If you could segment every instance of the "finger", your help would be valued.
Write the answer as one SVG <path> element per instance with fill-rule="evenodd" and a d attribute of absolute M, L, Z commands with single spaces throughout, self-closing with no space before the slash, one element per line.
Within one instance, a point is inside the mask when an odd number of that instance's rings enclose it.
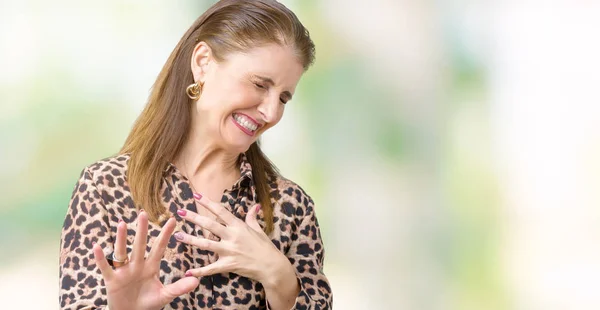
<path fill-rule="evenodd" d="M 221 242 L 211 240 L 204 238 L 198 238 L 182 232 L 178 232 L 174 234 L 174 235 L 177 240 L 184 243 L 206 250 L 214 252 L 219 253 L 223 252 L 224 248 Z"/>
<path fill-rule="evenodd" d="M 102 249 L 99 244 L 94 244 L 93 247 L 94 261 L 95 259 L 96 264 L 100 270 L 102 275 L 105 280 L 108 280 L 113 277 L 114 270 L 113 272 L 113 270 L 106 259 L 106 258 Z"/>
<path fill-rule="evenodd" d="M 228 272 L 232 272 L 231 268 L 221 259 L 216 261 L 216 262 L 205 266 L 200 268 L 191 269 L 185 272 L 186 277 L 192 276 L 197 277 L 208 276 L 216 274 Z"/>
<path fill-rule="evenodd" d="M 258 232 L 263 232 L 263 231 L 259 224 L 257 220 L 257 216 L 261 206 L 262 205 L 258 204 L 248 209 L 250 210 L 248 212 L 246 215 L 245 222 L 253 229 Z"/>
<path fill-rule="evenodd" d="M 184 277 L 173 283 L 166 285 L 161 292 L 163 298 L 164 304 L 170 303 L 174 298 L 188 293 L 195 289 L 199 284 L 199 279 L 195 277 Z"/>
<path fill-rule="evenodd" d="M 235 223 L 239 219 L 232 214 L 219 203 L 217 203 L 202 195 L 198 193 L 194 193 L 194 197 L 201 205 L 205 207 L 211 212 L 224 221 L 225 224 L 230 225 Z"/>
<path fill-rule="evenodd" d="M 120 261 L 124 261 L 127 257 L 127 246 L 126 248 L 127 242 L 126 238 L 127 236 L 127 224 L 122 220 L 120 220 L 117 226 L 116 240 L 114 247 L 114 258 Z"/>
<path fill-rule="evenodd" d="M 144 260 L 147 244 L 148 224 L 148 220 L 147 213 L 144 211 L 142 209 L 138 215 L 137 224 L 137 230 L 134 241 L 133 245 L 132 254 L 130 260 L 140 262 Z"/>
<path fill-rule="evenodd" d="M 163 255 L 170 238 L 175 228 L 176 222 L 172 216 L 165 224 L 162 229 L 159 235 L 155 240 L 150 251 L 148 258 L 149 263 L 153 265 L 158 265 Z"/>
<path fill-rule="evenodd" d="M 208 230 L 214 234 L 222 238 L 227 237 L 228 233 L 226 227 L 214 220 L 191 211 L 183 209 L 176 211 L 182 218 Z"/>

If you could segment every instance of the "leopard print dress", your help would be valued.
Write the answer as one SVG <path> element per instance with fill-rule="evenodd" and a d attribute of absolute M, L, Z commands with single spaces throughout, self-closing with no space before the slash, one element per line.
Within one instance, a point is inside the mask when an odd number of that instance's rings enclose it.
<path fill-rule="evenodd" d="M 61 309 L 104 309 L 107 303 L 106 290 L 100 271 L 95 265 L 92 250 L 92 242 L 100 243 L 106 254 L 112 252 L 118 220 L 123 219 L 128 225 L 128 245 L 132 244 L 136 229 L 137 212 L 126 179 L 129 155 L 119 155 L 93 163 L 84 169 L 74 189 L 61 234 L 60 267 L 60 289 L 59 300 Z M 276 247 L 289 259 L 295 270 L 301 288 L 292 309 L 331 309 L 332 295 L 329 283 L 323 272 L 324 249 L 312 199 L 296 184 L 279 176 L 269 181 L 274 212 L 274 230 L 269 236 Z M 260 282 L 232 273 L 224 273 L 200 278 L 200 285 L 192 292 L 176 298 L 163 309 L 267 309 L 264 289 Z M 212 252 L 200 249 L 177 241 L 172 236 L 160 265 L 160 280 L 166 284 L 172 283 L 183 277 L 186 270 L 201 267 L 215 262 L 218 257 Z M 201 229 L 179 217 L 175 211 L 183 208 L 196 212 L 196 205 L 189 182 L 171 163 L 165 170 L 161 189 L 164 205 L 177 219 L 177 230 L 202 237 Z M 231 189 L 225 191 L 221 201 L 222 205 L 239 218 L 244 219 L 249 207 L 257 203 L 251 167 L 243 153 L 240 157 L 240 178 Z M 150 223 L 148 250 L 159 233 L 161 225 Z M 264 229 L 264 222 L 260 211 L 259 223 Z"/>

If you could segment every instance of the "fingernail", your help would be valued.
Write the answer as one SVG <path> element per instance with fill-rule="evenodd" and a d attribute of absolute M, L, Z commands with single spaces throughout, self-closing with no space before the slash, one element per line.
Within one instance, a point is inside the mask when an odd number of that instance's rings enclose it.
<path fill-rule="evenodd" d="M 123 222 L 123 219 L 119 219 L 119 223 L 118 221 L 119 224 Z"/>
<path fill-rule="evenodd" d="M 93 247 L 96 243 L 95 240 L 94 242 L 92 242 Z"/>
<path fill-rule="evenodd" d="M 139 213 L 145 212 L 144 211 L 144 209 L 140 209 Z"/>
<path fill-rule="evenodd" d="M 185 212 L 187 211 L 183 209 L 179 209 L 178 211 L 177 209 L 177 214 L 181 216 L 185 216 L 187 212 Z"/>
<path fill-rule="evenodd" d="M 190 277 L 193 276 L 191 272 L 192 271 L 186 271 L 185 274 L 186 277 Z"/>
<path fill-rule="evenodd" d="M 196 200 L 201 200 L 203 196 L 202 195 L 198 193 L 194 193 L 193 196 Z"/>
<path fill-rule="evenodd" d="M 256 206 L 255 212 L 258 213 L 260 211 L 261 207 L 260 203 L 259 205 L 258 203 Z"/>
<path fill-rule="evenodd" d="M 182 233 L 178 232 L 174 234 L 174 237 L 178 240 L 180 241 L 184 239 L 184 237 Z"/>

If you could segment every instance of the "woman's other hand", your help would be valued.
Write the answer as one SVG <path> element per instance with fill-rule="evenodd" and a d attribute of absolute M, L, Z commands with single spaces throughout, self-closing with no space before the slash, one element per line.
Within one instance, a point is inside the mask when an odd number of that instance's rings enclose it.
<path fill-rule="evenodd" d="M 145 258 L 148 230 L 148 218 L 145 212 L 141 211 L 138 216 L 138 230 L 135 237 L 129 263 L 115 269 L 110 266 L 101 248 L 97 243 L 93 247 L 94 257 L 104 279 L 109 309 L 116 310 L 161 309 L 178 296 L 188 293 L 197 287 L 199 283 L 198 279 L 194 277 L 186 277 L 166 286 L 161 283 L 159 279 L 160 262 L 163 256 L 170 237 L 174 230 L 176 222 L 173 217 L 168 220 L 154 243 L 147 258 Z M 117 236 L 114 249 L 116 258 L 126 257 L 127 253 L 126 246 L 127 225 L 121 221 L 117 228 Z"/>
<path fill-rule="evenodd" d="M 220 219 L 221 223 L 214 219 L 186 210 L 181 209 L 177 212 L 182 218 L 210 231 L 214 235 L 220 237 L 220 241 L 215 241 L 205 238 L 200 238 L 181 232 L 175 234 L 176 239 L 184 243 L 217 253 L 220 257 L 217 261 L 204 267 L 188 270 L 185 275 L 198 277 L 230 272 L 259 281 L 266 287 L 271 284 L 275 285 L 278 278 L 286 273 L 281 271 L 290 271 L 291 265 L 287 258 L 276 248 L 257 222 L 257 214 L 260 209 L 260 205 L 251 206 L 246 216 L 245 222 L 236 217 L 221 205 L 199 195 L 195 195 L 197 201 Z M 291 274 L 294 280 L 293 268 Z"/>

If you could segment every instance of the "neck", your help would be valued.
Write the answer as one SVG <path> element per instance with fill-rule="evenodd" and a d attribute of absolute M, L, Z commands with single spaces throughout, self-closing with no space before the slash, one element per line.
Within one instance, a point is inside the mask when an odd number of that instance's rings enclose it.
<path fill-rule="evenodd" d="M 226 178 L 235 178 L 239 177 L 239 172 L 238 159 L 240 154 L 229 152 L 220 147 L 217 143 L 208 139 L 202 139 L 208 135 L 198 135 L 192 130 L 188 139 L 182 148 L 174 162 L 174 164 L 190 179 L 201 180 L 216 180 Z"/>

